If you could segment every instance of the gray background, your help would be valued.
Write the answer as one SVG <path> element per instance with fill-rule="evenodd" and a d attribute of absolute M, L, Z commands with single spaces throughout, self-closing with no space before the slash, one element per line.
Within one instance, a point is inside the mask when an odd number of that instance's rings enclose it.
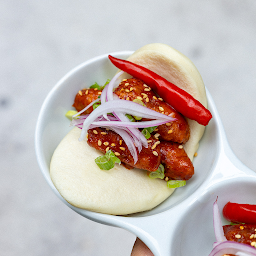
<path fill-rule="evenodd" d="M 124 230 L 95 223 L 80 216 L 63 204 L 53 193 L 46 183 L 37 165 L 34 150 L 34 132 L 38 113 L 45 97 L 58 80 L 71 69 L 82 62 L 98 55 L 116 51 L 135 50 L 148 43 L 159 42 L 169 44 L 191 58 L 200 71 L 205 83 L 213 97 L 222 118 L 229 142 L 236 155 L 250 168 L 256 171 L 255 145 L 256 137 L 255 129 L 256 91 L 256 0 L 196 0 L 192 1 L 178 0 L 153 1 L 149 0 L 110 1 L 60 0 L 43 1 L 35 0 L 0 0 L 0 113 L 1 117 L 0 136 L 0 164 L 1 168 L 0 191 L 0 254 L 9 256 L 18 255 L 40 256 L 45 255 L 89 255 L 129 255 L 136 236 Z"/>

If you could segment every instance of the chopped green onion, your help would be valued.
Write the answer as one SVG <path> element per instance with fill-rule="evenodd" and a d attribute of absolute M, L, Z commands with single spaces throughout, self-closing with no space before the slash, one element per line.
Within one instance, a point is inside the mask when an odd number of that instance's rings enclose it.
<path fill-rule="evenodd" d="M 149 127 L 145 128 L 142 130 L 142 134 L 144 135 L 146 139 L 149 139 L 151 135 L 151 133 L 158 127 L 156 126 L 152 127 Z"/>
<path fill-rule="evenodd" d="M 109 170 L 113 168 L 116 162 L 117 163 L 121 163 L 120 159 L 116 157 L 114 153 L 110 150 L 108 150 L 105 155 L 97 157 L 95 160 L 95 162 L 99 167 L 100 169 L 105 170 Z"/>
<path fill-rule="evenodd" d="M 115 163 L 116 163 L 120 164 L 121 162 L 121 160 L 114 154 L 112 150 L 108 150 L 105 155 L 107 156 L 105 157 L 107 157 Z"/>
<path fill-rule="evenodd" d="M 160 164 L 157 170 L 153 172 L 151 172 L 149 173 L 149 177 L 155 179 L 155 178 L 164 179 L 165 175 L 164 173 L 165 169 L 164 171 L 164 166 L 161 164 Z"/>
<path fill-rule="evenodd" d="M 94 84 L 90 86 L 90 89 L 95 89 L 95 88 L 99 90 L 101 90 L 101 86 L 96 82 Z"/>
<path fill-rule="evenodd" d="M 186 181 L 184 180 L 170 180 L 168 181 L 167 182 L 167 187 L 170 188 L 176 188 L 181 187 L 186 185 Z"/>
<path fill-rule="evenodd" d="M 127 114 L 125 116 L 130 120 L 128 121 L 135 122 L 135 120 L 131 115 Z"/>
<path fill-rule="evenodd" d="M 108 79 L 107 80 L 103 86 L 100 88 L 103 90 L 107 84 L 110 84 L 108 83 L 112 80 Z"/>
<path fill-rule="evenodd" d="M 113 168 L 114 166 L 114 162 L 108 158 L 104 155 L 102 156 L 100 156 L 95 159 L 95 162 L 101 170 L 109 170 Z"/>
<path fill-rule="evenodd" d="M 145 127 L 141 132 L 142 132 L 142 134 L 146 137 L 144 138 L 149 139 L 151 135 Z"/>
<path fill-rule="evenodd" d="M 94 110 L 102 104 L 100 103 L 96 102 L 98 103 L 94 103 L 93 106 L 93 110 Z"/>
<path fill-rule="evenodd" d="M 143 106 L 145 106 L 145 105 L 142 101 L 142 100 L 135 98 L 137 99 L 135 99 L 132 101 Z M 143 118 L 141 117 L 135 116 L 133 117 L 137 120 L 141 120 Z"/>
<path fill-rule="evenodd" d="M 96 81 L 92 86 L 91 84 L 90 89 L 93 89 L 97 88 L 99 90 L 103 90 L 108 83 L 109 85 L 110 79 L 107 79 L 107 80 L 103 86 L 100 86 Z"/>
<path fill-rule="evenodd" d="M 157 127 L 158 126 L 152 126 L 154 127 L 149 127 L 145 128 L 147 129 L 149 133 L 152 133 Z"/>
<path fill-rule="evenodd" d="M 65 116 L 70 120 L 72 120 L 72 116 L 78 113 L 78 112 L 74 110 L 70 110 L 66 112 Z"/>

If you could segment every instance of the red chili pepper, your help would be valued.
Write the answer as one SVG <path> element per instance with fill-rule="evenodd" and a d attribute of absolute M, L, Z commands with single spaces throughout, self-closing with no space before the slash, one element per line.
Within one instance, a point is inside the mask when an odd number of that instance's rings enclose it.
<path fill-rule="evenodd" d="M 252 224 L 256 224 L 256 205 L 244 204 L 240 204 L 228 202 L 224 207 L 223 210 L 223 215 L 228 221 L 241 223 Z"/>
<path fill-rule="evenodd" d="M 175 109 L 186 117 L 196 121 L 200 124 L 206 126 L 209 122 L 212 117 L 210 111 L 203 106 L 199 101 L 194 98 L 188 93 L 165 79 L 152 71 L 146 68 L 126 60 L 122 60 L 109 55 L 110 60 L 116 67 L 133 76 L 145 82 L 149 86 L 160 96 Z"/>

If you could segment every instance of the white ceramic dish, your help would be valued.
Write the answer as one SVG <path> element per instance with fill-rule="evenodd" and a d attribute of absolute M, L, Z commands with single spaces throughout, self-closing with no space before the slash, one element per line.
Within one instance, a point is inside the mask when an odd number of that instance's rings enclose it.
<path fill-rule="evenodd" d="M 210 122 L 201 141 L 197 156 L 194 160 L 195 174 L 185 187 L 177 189 L 166 201 L 152 210 L 127 216 L 114 216 L 92 212 L 74 207 L 64 200 L 54 186 L 50 178 L 49 171 L 50 160 L 55 149 L 59 143 L 71 128 L 65 115 L 66 111 L 70 109 L 77 91 L 95 82 L 104 83 L 108 78 L 112 78 L 117 69 L 110 63 L 106 54 L 85 62 L 71 71 L 59 81 L 46 98 L 40 112 L 37 124 L 35 138 L 35 146 L 37 158 L 40 168 L 46 180 L 56 195 L 67 205 L 75 211 L 85 217 L 100 223 L 124 228 L 132 232 L 148 245 L 155 256 L 188 256 L 208 255 L 212 249 L 212 245 L 215 240 L 212 222 L 212 206 L 218 195 L 218 203 L 221 209 L 227 201 L 256 204 L 256 177 L 255 173 L 242 164 L 235 156 L 228 145 L 221 121 L 209 92 L 207 91 L 208 102 L 213 118 Z M 110 55 L 125 59 L 133 52 L 117 52 Z"/>

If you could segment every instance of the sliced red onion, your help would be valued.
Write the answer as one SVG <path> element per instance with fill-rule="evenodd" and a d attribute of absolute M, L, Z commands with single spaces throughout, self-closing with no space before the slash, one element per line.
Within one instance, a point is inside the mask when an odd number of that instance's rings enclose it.
<path fill-rule="evenodd" d="M 219 210 L 217 203 L 217 198 L 213 206 L 213 221 L 214 229 L 216 240 L 217 243 L 225 241 L 227 241 L 226 237 L 224 236 L 224 232 L 223 230 L 221 218 Z"/>
<path fill-rule="evenodd" d="M 108 83 L 102 91 L 100 99 L 101 100 L 101 104 L 104 104 L 105 103 L 107 99 L 106 98 L 107 93 L 109 84 Z"/>
<path fill-rule="evenodd" d="M 112 130 L 121 136 L 126 144 L 134 160 L 134 165 L 138 160 L 138 156 L 137 151 L 134 144 L 134 141 L 133 137 L 132 137 L 125 131 L 121 129 L 112 127 L 110 129 Z"/>
<path fill-rule="evenodd" d="M 121 79 L 119 77 L 125 72 L 121 71 L 117 73 L 109 83 L 108 86 L 109 84 L 107 91 L 107 101 L 109 101 L 113 100 L 113 92 L 116 87 L 118 87 L 121 81 Z"/>
<path fill-rule="evenodd" d="M 217 245 L 212 251 L 209 255 L 210 256 L 222 256 L 225 254 L 233 254 L 242 256 L 256 256 L 256 249 L 253 247 L 249 245 L 235 242 L 233 241 L 226 241 Z"/>
<path fill-rule="evenodd" d="M 104 114 L 110 113 L 115 111 L 117 108 L 119 112 L 136 116 L 140 116 L 145 118 L 154 119 L 166 120 L 166 122 L 169 122 L 175 120 L 175 119 L 171 117 L 157 112 L 141 105 L 130 101 L 122 100 L 114 100 L 110 101 L 105 103 L 106 104 L 101 105 L 94 110 L 87 118 L 84 122 L 82 131 L 79 139 L 80 141 L 84 139 L 89 126 L 98 117 Z"/>
<path fill-rule="evenodd" d="M 145 128 L 149 127 L 158 126 L 163 124 L 169 121 L 163 120 L 153 120 L 151 121 L 134 122 L 130 122 L 110 121 L 100 121 L 92 122 L 92 124 L 99 127 L 102 126 L 107 126 L 109 127 L 114 126 L 119 127 L 136 128 Z"/>

